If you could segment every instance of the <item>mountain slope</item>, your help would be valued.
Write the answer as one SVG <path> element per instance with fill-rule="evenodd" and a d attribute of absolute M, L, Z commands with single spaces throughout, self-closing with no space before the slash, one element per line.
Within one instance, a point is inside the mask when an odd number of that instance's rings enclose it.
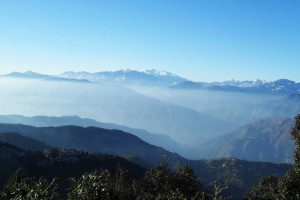
<path fill-rule="evenodd" d="M 80 150 L 88 152 L 98 152 L 112 154 L 130 158 L 134 157 L 142 159 L 150 165 L 154 165 L 164 161 L 168 163 L 172 166 L 175 166 L 184 159 L 178 155 L 167 151 L 162 148 L 150 145 L 132 134 L 117 130 L 110 130 L 93 127 L 89 127 L 85 128 L 77 126 L 45 127 L 38 128 L 24 125 L 0 124 L 0 132 L 18 132 L 18 133 L 46 143 L 54 147 Z"/>
<path fill-rule="evenodd" d="M 300 95 L 299 93 L 296 93 L 292 94 L 276 100 L 269 101 L 256 107 L 253 111 L 253 116 L 261 116 L 270 117 L 272 116 L 282 118 L 290 118 L 295 116 L 300 113 Z"/>
<path fill-rule="evenodd" d="M 77 126 L 86 127 L 92 126 L 107 129 L 115 129 L 124 131 L 135 135 L 143 140 L 148 143 L 153 145 L 162 147 L 170 151 L 180 153 L 182 150 L 176 142 L 166 135 L 154 134 L 141 129 L 135 129 L 128 127 L 115 124 L 98 122 L 92 119 L 85 118 L 81 118 L 77 116 L 65 116 L 59 117 L 37 116 L 29 117 L 18 115 L 0 115 L 0 123 L 21 124 L 39 127 L 56 126 L 60 126 L 73 125 Z"/>
<path fill-rule="evenodd" d="M 228 134 L 211 139 L 200 145 L 201 157 L 210 158 L 235 157 L 237 158 L 255 161 L 285 162 L 291 162 L 295 146 L 290 135 L 290 131 L 293 125 L 294 121 L 291 119 L 264 119 L 248 125 L 246 125 Z"/>
<path fill-rule="evenodd" d="M 58 177 L 64 180 L 70 177 L 77 177 L 86 172 L 98 169 L 106 169 L 115 170 L 118 165 L 124 169 L 128 170 L 134 177 L 140 177 L 144 174 L 144 169 L 119 157 L 106 155 L 98 153 L 94 154 L 88 154 L 83 152 L 79 152 L 75 150 L 60 150 L 54 149 L 43 152 L 29 152 L 15 147 L 11 145 L 0 142 L 0 172 L 2 176 L 0 178 L 0 185 L 4 183 L 7 178 L 17 169 L 21 167 L 31 176 L 43 176 L 49 178 Z M 192 161 L 177 157 L 176 162 L 164 159 L 172 168 L 176 168 L 180 165 L 189 165 L 194 169 L 195 173 L 202 183 L 209 186 L 216 180 L 225 181 L 229 181 L 230 188 L 227 192 L 233 196 L 233 199 L 241 199 L 244 194 L 252 185 L 258 181 L 261 176 L 273 174 L 283 175 L 292 165 L 244 161 L 236 159 L 200 160 Z M 112 151 L 118 151 L 118 147 L 111 145 L 111 149 L 117 149 Z M 18 128 L 27 129 L 23 125 Z M 106 143 L 111 142 L 106 137 Z M 142 149 L 136 148 L 136 152 Z M 66 132 L 73 132 L 71 129 Z M 68 137 L 73 142 L 72 137 Z M 138 158 L 133 160 L 137 162 Z M 47 135 L 51 135 L 49 131 Z M 86 143 L 83 139 L 82 143 Z M 85 134 L 89 132 L 89 129 Z M 152 159 L 148 157 L 147 159 Z"/>
<path fill-rule="evenodd" d="M 77 177 L 86 172 L 92 171 L 96 169 L 106 169 L 115 170 L 117 166 L 121 166 L 123 169 L 128 170 L 131 176 L 141 177 L 145 171 L 144 169 L 119 157 L 101 154 L 100 153 L 92 154 L 88 154 L 83 152 L 79 152 L 75 150 L 60 150 L 54 149 L 43 152 L 30 152 L 20 149 L 8 144 L 0 142 L 0 172 L 2 176 L 0 178 L 0 185 L 4 183 L 11 174 L 17 169 L 21 167 L 30 175 L 38 177 L 43 176 L 49 178 L 58 177 L 62 180 L 65 180 L 70 177 Z M 257 162 L 252 162 L 235 159 L 203 160 L 192 161 L 179 158 L 176 166 L 170 166 L 175 168 L 181 165 L 186 164 L 190 166 L 194 169 L 195 173 L 202 183 L 209 186 L 216 180 L 225 181 L 229 181 L 230 187 L 226 194 L 232 195 L 234 199 L 241 199 L 245 192 L 255 183 L 259 180 L 261 176 L 273 174 L 282 175 L 292 166 L 285 164 L 277 164 Z"/>
<path fill-rule="evenodd" d="M 36 140 L 26 136 L 24 136 L 14 132 L 2 132 L 4 133 L 0 133 L 0 141 L 7 143 L 9 143 L 25 150 L 37 151 L 41 151 L 52 148 L 48 145 L 43 142 Z"/>
<path fill-rule="evenodd" d="M 145 169 L 120 157 L 98 153 L 96 154 L 89 154 L 73 150 L 60 150 L 54 149 L 43 152 L 32 152 L 26 151 L 6 143 L 0 142 L 0 186 L 2 186 L 7 180 L 17 169 L 22 168 L 29 176 L 51 178 L 58 177 L 66 182 L 69 177 L 78 177 L 83 174 L 98 169 L 104 169 L 115 170 L 119 166 L 128 171 L 132 176 L 139 177 L 143 176 Z"/>
<path fill-rule="evenodd" d="M 201 183 L 208 185 L 213 185 L 214 181 L 219 180 L 222 182 L 228 181 L 229 186 L 228 190 L 225 190 L 225 195 L 231 196 L 233 200 L 238 200 L 243 199 L 245 193 L 264 176 L 273 175 L 283 176 L 292 166 L 287 164 L 278 164 L 263 162 L 253 162 L 231 158 L 225 158 L 223 159 L 204 160 L 194 161 L 190 161 L 190 165 L 194 170 Z"/>

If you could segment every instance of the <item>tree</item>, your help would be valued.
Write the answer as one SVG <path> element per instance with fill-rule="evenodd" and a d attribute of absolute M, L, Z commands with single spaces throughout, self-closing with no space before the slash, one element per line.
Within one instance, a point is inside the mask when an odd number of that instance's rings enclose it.
<path fill-rule="evenodd" d="M 273 175 L 271 176 L 263 177 L 257 185 L 252 188 L 250 192 L 246 194 L 245 199 L 248 200 L 273 200 L 277 199 L 278 195 L 278 177 Z"/>
<path fill-rule="evenodd" d="M 203 194 L 202 196 L 203 190 L 201 184 L 197 181 L 196 177 L 191 169 L 187 166 L 183 166 L 179 168 L 176 172 L 171 171 L 165 163 L 161 163 L 161 164 L 149 170 L 146 174 L 144 178 L 141 182 L 141 186 L 139 194 L 138 199 L 148 199 L 150 200 L 155 199 L 164 200 L 184 200 L 197 199 L 204 198 Z"/>
<path fill-rule="evenodd" d="M 71 191 L 68 196 L 68 200 L 75 200 L 79 199 L 86 200 L 94 199 L 105 200 L 130 200 L 134 199 L 141 200 L 204 200 L 205 196 L 203 192 L 202 187 L 197 180 L 192 170 L 186 166 L 184 166 L 175 171 L 170 170 L 166 164 L 163 163 L 148 170 L 145 175 L 141 180 L 133 180 L 128 177 L 127 172 L 119 168 L 117 169 L 115 174 L 113 174 L 107 170 L 103 170 L 97 171 L 83 175 L 79 180 L 73 180 Z"/>
<path fill-rule="evenodd" d="M 123 169 L 118 168 L 116 174 L 112 175 L 108 170 L 101 170 L 86 174 L 85 174 L 78 180 L 72 180 L 72 189 L 68 196 L 68 200 L 75 200 L 79 199 L 84 200 L 96 199 L 103 200 L 131 200 L 135 197 L 133 185 L 133 181 L 130 180 L 127 175 L 127 172 L 122 170 Z"/>
<path fill-rule="evenodd" d="M 295 167 L 298 168 L 300 167 L 300 115 L 299 115 L 297 116 L 296 116 L 295 120 L 295 124 L 291 132 L 291 134 L 295 142 L 296 148 L 295 152 L 294 153 L 294 157 Z"/>
<path fill-rule="evenodd" d="M 211 196 L 213 200 L 224 200 L 229 199 L 222 196 L 222 192 L 227 189 L 228 189 L 229 185 L 228 187 L 228 183 L 221 183 L 220 181 L 216 181 L 215 180 L 213 190 L 213 194 L 209 196 Z"/>
<path fill-rule="evenodd" d="M 36 180 L 32 178 L 28 178 L 22 170 L 18 170 L 10 179 L 7 184 L 0 193 L 0 199 L 21 200 L 57 200 L 61 199 L 59 194 L 58 192 L 58 188 L 55 182 L 54 178 L 50 184 L 46 179 L 42 178 Z"/>

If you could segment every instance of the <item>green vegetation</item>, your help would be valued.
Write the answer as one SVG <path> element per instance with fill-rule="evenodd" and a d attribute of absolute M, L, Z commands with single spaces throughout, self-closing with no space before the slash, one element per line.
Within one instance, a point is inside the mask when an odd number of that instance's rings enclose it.
<path fill-rule="evenodd" d="M 62 196 L 66 199 L 68 191 L 65 190 L 70 188 L 70 178 L 76 178 L 73 180 L 79 180 L 83 174 L 107 169 L 113 178 L 119 167 L 127 172 L 130 179 L 134 180 L 139 185 L 144 177 L 146 170 L 150 168 L 147 161 L 156 160 L 164 160 L 160 157 L 169 158 L 164 161 L 171 168 L 165 170 L 173 175 L 168 177 L 169 179 L 162 179 L 163 183 L 161 187 L 167 187 L 164 182 L 168 181 L 172 187 L 163 191 L 171 190 L 173 192 L 165 194 L 172 196 L 178 193 L 177 188 L 182 188 L 172 184 L 174 183 L 184 185 L 188 185 L 195 177 L 190 176 L 190 179 L 178 179 L 173 177 L 174 173 L 182 166 L 188 165 L 193 170 L 195 175 L 209 193 L 215 194 L 221 194 L 225 196 L 229 196 L 233 199 L 242 199 L 244 195 L 253 185 L 257 183 L 262 176 L 273 174 L 280 176 L 284 175 L 291 167 L 292 165 L 245 161 L 232 158 L 211 160 L 199 160 L 195 161 L 187 160 L 166 151 L 160 151 L 160 148 L 141 142 L 138 143 L 130 142 L 133 153 L 137 143 L 141 146 L 134 151 L 141 149 L 147 150 L 143 154 L 147 160 L 143 160 L 139 157 L 128 157 L 125 159 L 121 157 L 99 153 L 88 153 L 76 150 L 58 149 L 49 149 L 42 152 L 23 150 L 26 147 L 33 150 L 45 146 L 40 141 L 14 133 L 3 133 L 4 138 L 9 142 L 19 146 L 19 148 L 15 146 L 6 143 L 0 142 L 0 187 L 3 186 L 16 170 L 22 168 L 29 177 L 34 177 L 37 181 L 41 176 L 50 182 L 57 177 L 59 182 L 60 190 L 64 191 Z M 52 141 L 59 141 L 66 136 L 73 136 L 75 130 L 58 132 L 59 137 Z M 219 179 L 221 183 L 228 182 L 228 187 L 225 191 L 221 185 L 214 182 Z M 76 134 L 75 138 L 81 139 L 81 143 L 89 134 Z M 195 194 L 194 186 L 183 189 L 178 192 L 183 192 L 189 190 L 191 194 Z M 176 175 L 185 174 L 192 174 L 192 172 L 184 168 Z M 123 143 L 117 143 L 120 145 L 107 145 L 108 150 L 112 151 Z M 145 194 L 152 193 L 143 188 L 139 190 Z M 26 127 L 16 125 L 21 129 L 25 131 Z M 200 192 L 196 198 L 200 198 L 203 194 Z M 106 137 L 100 137 L 103 139 L 101 144 L 105 142 Z M 130 140 L 137 141 L 135 137 L 130 137 Z M 149 172 L 155 173 L 152 168 Z M 195 198 L 191 195 L 186 198 Z M 57 129 L 53 128 L 52 133 Z M 122 137 L 129 136 L 129 133 Z M 148 184 L 155 185 L 148 181 Z"/>
<path fill-rule="evenodd" d="M 245 193 L 249 191 L 245 196 L 246 200 L 261 199 L 300 199 L 299 185 L 300 181 L 300 114 L 296 119 L 296 125 L 291 132 L 296 144 L 294 159 L 295 165 L 281 164 L 245 161 L 232 158 L 209 160 L 187 160 L 175 154 L 169 152 L 161 148 L 150 145 L 130 134 L 115 130 L 110 131 L 105 129 L 91 128 L 84 128 L 73 126 L 38 128 L 20 125 L 12 125 L 16 129 L 22 129 L 23 136 L 17 133 L 0 133 L 0 139 L 11 144 L 0 142 L 0 188 L 0 199 L 31 200 L 39 199 L 46 200 L 66 199 L 70 200 L 83 199 L 126 200 L 132 199 L 147 200 L 155 199 L 160 200 L 222 200 L 224 196 L 228 196 L 232 199 L 242 199 Z M 92 152 L 99 152 L 104 147 L 111 153 L 116 153 L 120 155 L 128 155 L 126 159 L 121 157 L 99 153 L 88 153 L 76 150 L 51 148 L 45 141 L 50 142 L 51 146 L 81 149 L 88 149 Z M 259 183 L 249 190 L 262 176 L 266 176 Z M 164 159 L 165 163 L 153 166 L 153 164 Z M 8 129 L 11 125 L 1 125 L 1 129 Z M 88 138 L 98 140 L 92 144 Z M 24 171 L 15 173 L 20 167 Z M 143 164 L 143 168 L 138 164 Z"/>
<path fill-rule="evenodd" d="M 266 200 L 270 199 L 275 200 L 281 200 L 300 199 L 300 114 L 296 118 L 295 117 L 296 121 L 295 125 L 291 132 L 296 145 L 296 149 L 294 155 L 294 161 L 295 163 L 293 168 L 286 173 L 283 177 L 279 178 L 275 176 L 271 176 L 265 177 L 255 186 L 251 190 L 246 196 L 245 199 L 250 200 Z"/>
<path fill-rule="evenodd" d="M 98 171 L 84 175 L 79 179 L 74 181 L 73 184 L 72 190 L 69 194 L 69 200 L 84 199 L 94 199 L 117 200 L 148 199 L 174 200 L 176 199 L 180 200 L 187 199 L 199 199 L 198 195 L 204 193 L 204 191 L 199 183 L 193 174 L 192 170 L 186 167 L 182 167 L 178 171 L 172 172 L 165 164 L 161 164 L 146 172 L 145 176 L 140 180 L 133 180 L 128 177 L 125 171 L 119 169 L 114 176 L 108 170 Z"/>
<path fill-rule="evenodd" d="M 109 170 L 99 170 L 92 172 L 83 174 L 81 177 L 71 179 L 70 189 L 62 190 L 56 182 L 56 178 L 50 182 L 43 178 L 37 179 L 27 177 L 23 171 L 17 171 L 9 180 L 0 193 L 0 199 L 23 200 L 57 200 L 62 199 L 75 200 L 79 199 L 84 200 L 96 199 L 103 200 L 130 200 L 134 199 L 149 200 L 199 200 L 210 199 L 221 200 L 220 191 L 215 191 L 213 195 L 209 195 L 198 181 L 190 168 L 186 166 L 181 167 L 175 172 L 170 170 L 166 164 L 162 163 L 146 172 L 144 177 L 140 179 L 132 179 L 126 171 L 119 168 L 114 173 Z"/>
<path fill-rule="evenodd" d="M 61 199 L 61 198 L 58 191 L 58 187 L 56 183 L 54 178 L 50 184 L 46 179 L 42 178 L 36 180 L 32 178 L 26 177 L 26 176 L 22 170 L 18 170 L 10 179 L 7 184 L 2 190 L 0 193 L 0 199 L 15 200 L 56 200 Z"/>

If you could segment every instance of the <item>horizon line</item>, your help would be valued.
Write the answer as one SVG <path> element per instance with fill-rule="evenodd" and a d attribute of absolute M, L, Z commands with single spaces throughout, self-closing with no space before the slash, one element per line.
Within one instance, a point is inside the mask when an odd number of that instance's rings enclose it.
<path fill-rule="evenodd" d="M 295 80 L 287 78 L 280 78 L 271 80 L 258 78 L 252 79 L 244 79 L 244 80 L 233 78 L 225 79 L 221 80 L 205 81 L 198 81 L 200 80 L 194 81 L 190 79 L 174 73 L 169 71 L 151 68 L 140 69 L 136 69 L 125 67 L 127 68 L 121 68 L 117 70 L 113 70 L 93 71 L 81 70 L 75 71 L 69 70 L 60 72 L 60 73 L 55 74 L 47 73 L 43 73 L 38 71 L 32 70 L 25 70 L 15 71 L 11 71 L 7 73 L 0 74 L 1 77 L 6 76 L 15 73 L 20 73 L 25 74 L 30 72 L 33 73 L 41 75 L 54 76 L 58 76 L 68 72 L 81 73 L 86 73 L 95 74 L 99 73 L 108 72 L 133 71 L 140 72 L 154 70 L 160 72 L 165 72 L 178 76 L 178 77 L 186 79 L 186 81 L 189 81 L 198 83 L 202 82 L 207 83 L 221 82 L 232 81 L 238 82 L 253 81 L 251 82 L 257 81 L 270 82 L 274 82 L 280 80 L 287 80 L 292 81 L 296 83 L 300 83 L 300 80 L 299 82 Z"/>

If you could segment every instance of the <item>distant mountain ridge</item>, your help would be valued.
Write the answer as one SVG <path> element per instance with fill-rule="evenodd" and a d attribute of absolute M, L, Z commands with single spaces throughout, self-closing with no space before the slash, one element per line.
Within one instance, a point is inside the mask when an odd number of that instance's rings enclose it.
<path fill-rule="evenodd" d="M 160 70 L 151 69 L 143 70 L 139 70 L 124 69 L 116 71 L 107 71 L 97 72 L 93 73 L 84 71 L 79 72 L 69 71 L 63 73 L 59 75 L 49 75 L 37 73 L 32 71 L 20 72 L 14 72 L 0 76 L 5 77 L 21 78 L 34 79 L 39 79 L 51 81 L 65 81 L 84 82 L 88 82 L 108 84 L 139 85 L 162 86 L 170 86 L 176 84 L 180 82 L 187 81 L 187 79 L 166 71 Z"/>
<path fill-rule="evenodd" d="M 112 71 L 107 71 L 92 73 L 83 71 L 81 72 L 77 72 L 69 71 L 59 75 L 59 77 L 73 79 L 84 79 L 88 80 L 92 82 L 103 83 L 109 83 L 132 84 L 155 85 L 169 86 L 187 80 L 187 79 L 166 71 L 153 69 L 147 70 L 140 70 L 122 69 L 124 70 Z"/>
<path fill-rule="evenodd" d="M 153 69 L 138 70 L 126 69 L 114 71 L 102 71 L 93 73 L 85 71 L 76 72 L 74 71 L 68 71 L 58 75 L 50 75 L 42 74 L 30 71 L 24 72 L 14 72 L 0 76 L 3 77 L 25 78 L 34 79 L 38 79 L 54 81 L 90 82 L 96 83 L 113 84 L 133 85 L 156 86 L 164 86 L 176 89 L 200 89 L 221 91 L 234 92 L 259 93 L 286 95 L 300 92 L 300 82 L 296 82 L 288 79 L 280 79 L 273 81 L 267 81 L 258 79 L 253 81 L 245 80 L 247 81 L 230 80 L 218 82 L 195 82 L 166 71 Z"/>
<path fill-rule="evenodd" d="M 87 83 L 90 81 L 83 79 L 74 79 L 59 77 L 51 75 L 49 75 L 38 73 L 31 71 L 27 71 L 23 73 L 21 72 L 13 72 L 8 74 L 2 75 L 0 77 L 20 78 L 29 79 L 37 79 L 51 81 L 58 81 L 75 82 L 83 83 Z"/>
<path fill-rule="evenodd" d="M 235 80 L 219 82 L 214 82 L 210 83 L 204 82 L 198 82 L 188 81 L 182 82 L 170 87 L 176 89 L 197 89 L 212 90 L 232 92 L 238 92 L 257 93 L 261 93 L 285 95 L 289 94 L 298 93 L 300 92 L 300 83 L 286 79 L 281 79 L 274 81 L 265 81 L 261 80 L 249 81 L 235 81 Z"/>

